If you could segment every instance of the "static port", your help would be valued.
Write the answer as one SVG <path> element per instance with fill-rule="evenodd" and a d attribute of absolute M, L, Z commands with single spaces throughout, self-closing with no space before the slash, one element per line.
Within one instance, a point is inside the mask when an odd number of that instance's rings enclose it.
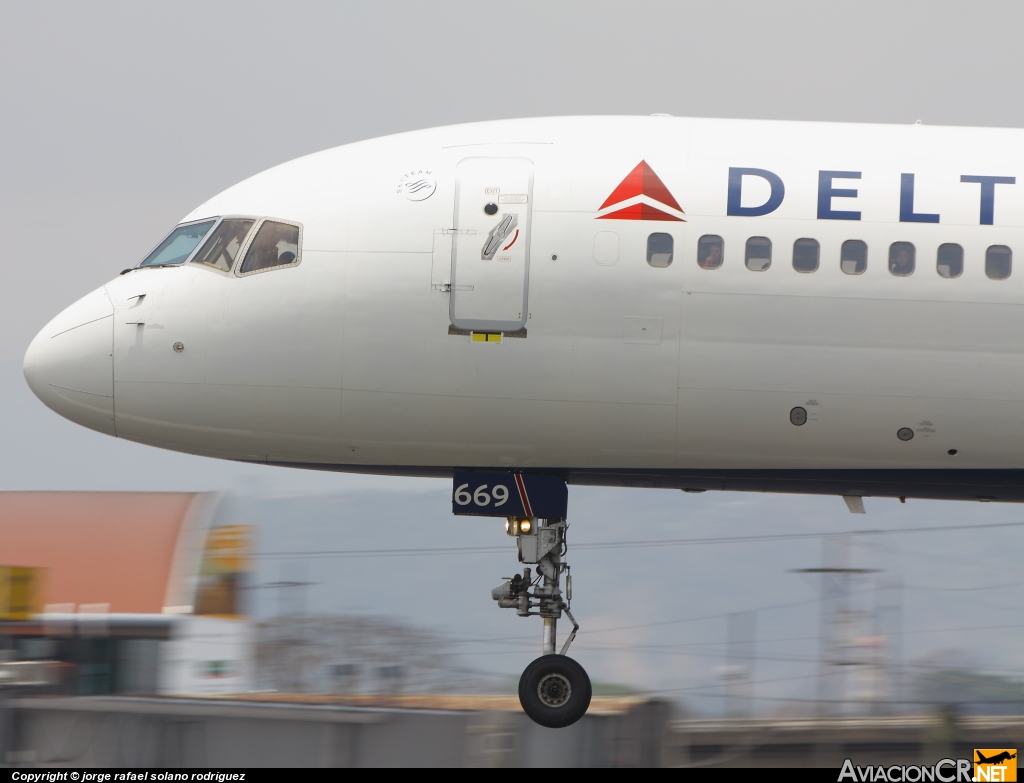
<path fill-rule="evenodd" d="M 807 419 L 807 412 L 805 408 L 797 406 L 790 411 L 789 419 L 793 425 L 800 426 L 806 423 Z"/>
<path fill-rule="evenodd" d="M 898 429 L 897 436 L 901 441 L 910 441 L 914 436 L 914 431 L 909 428 L 906 427 Z"/>
<path fill-rule="evenodd" d="M 498 210 L 498 205 L 492 202 L 484 205 L 484 212 L 488 215 L 495 215 Z"/>

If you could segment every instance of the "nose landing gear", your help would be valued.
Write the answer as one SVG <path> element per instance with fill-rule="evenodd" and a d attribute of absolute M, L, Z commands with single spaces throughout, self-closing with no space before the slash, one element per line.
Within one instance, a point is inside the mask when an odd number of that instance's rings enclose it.
<path fill-rule="evenodd" d="M 517 574 L 492 590 L 492 597 L 501 608 L 514 608 L 519 617 L 542 616 L 543 622 L 542 656 L 531 663 L 523 672 L 519 686 L 520 701 L 526 714 L 538 724 L 552 728 L 560 728 L 573 724 L 584 715 L 591 701 L 592 691 L 590 679 L 582 666 L 565 655 L 579 628 L 570 611 L 572 587 L 569 566 L 562 560 L 566 553 L 566 520 L 560 518 L 508 517 L 506 524 L 507 534 L 516 537 L 520 563 L 536 565 L 539 576 L 534 579 L 530 568 L 525 568 L 522 575 Z M 574 627 L 559 652 L 555 654 L 557 621 L 564 612 Z M 561 586 L 561 577 L 565 574 L 565 592 Z"/>
<path fill-rule="evenodd" d="M 527 715 L 538 724 L 551 728 L 560 728 L 571 725 L 580 719 L 587 711 L 592 695 L 590 679 L 581 664 L 563 654 L 543 656 L 535 660 L 524 670 L 519 683 L 519 693 L 520 701 Z"/>

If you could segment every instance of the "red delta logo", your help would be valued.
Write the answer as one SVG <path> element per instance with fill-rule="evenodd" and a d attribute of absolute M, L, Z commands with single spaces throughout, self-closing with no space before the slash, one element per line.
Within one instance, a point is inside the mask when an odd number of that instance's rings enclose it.
<path fill-rule="evenodd" d="M 643 159 L 620 183 L 598 210 L 614 207 L 618 208 L 606 214 L 598 215 L 596 219 L 643 220 L 686 222 L 683 218 L 667 212 L 661 208 L 668 208 L 680 214 L 684 214 L 683 210 L 662 181 L 648 164 Z"/>

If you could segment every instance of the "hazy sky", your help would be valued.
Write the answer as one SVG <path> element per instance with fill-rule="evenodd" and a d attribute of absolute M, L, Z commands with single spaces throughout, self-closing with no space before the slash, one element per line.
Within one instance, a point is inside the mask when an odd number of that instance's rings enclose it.
<path fill-rule="evenodd" d="M 826 3 L 588 2 L 301 3 L 219 2 L 3 3 L 5 43 L 1 50 L 0 196 L 6 253 L 0 297 L 0 358 L 20 358 L 29 339 L 56 311 L 136 261 L 184 214 L 220 190 L 258 171 L 297 156 L 368 137 L 445 124 L 510 117 L 573 114 L 652 114 L 910 123 L 1024 126 L 1019 38 L 1024 12 L 1019 3 L 882 2 Z"/>
<path fill-rule="evenodd" d="M 266 494 L 301 491 L 349 494 L 356 518 L 371 507 L 380 519 L 359 534 L 361 547 L 394 540 L 387 518 L 406 520 L 421 500 L 436 521 L 431 538 L 441 541 L 472 523 L 447 518 L 444 482 L 357 477 L 262 468 L 173 454 L 108 438 L 64 421 L 38 403 L 23 384 L 20 361 L 31 337 L 60 309 L 139 260 L 184 213 L 238 180 L 290 158 L 359 139 L 436 125 L 511 117 L 570 114 L 650 114 L 971 125 L 1023 126 L 1021 35 L 1024 6 L 1011 2 L 635 2 L 397 3 L 174 2 L 2 3 L 5 39 L 0 55 L 0 211 L 5 247 L 0 272 L 0 489 L 239 489 Z M 850 517 L 839 499 L 571 489 L 574 532 L 590 541 L 707 535 L 718 519 L 725 535 L 771 530 L 837 529 L 1024 519 L 1017 507 L 868 501 L 869 517 Z M 698 615 L 709 602 L 719 614 L 813 596 L 813 590 L 785 569 L 817 562 L 820 542 L 807 540 L 772 564 L 775 550 L 750 547 L 688 551 L 684 559 L 640 549 L 589 561 L 609 570 L 577 583 L 584 623 L 624 626 L 629 618 Z M 1018 553 L 1022 534 L 1010 530 L 990 537 L 916 536 L 900 567 L 953 587 L 995 586 L 1000 576 L 986 573 L 982 553 L 961 561 L 960 554 L 989 540 Z M 652 685 L 713 678 L 716 661 L 693 658 L 687 668 L 670 657 L 626 650 L 591 655 L 602 676 Z M 1019 588 L 961 606 L 934 592 L 912 600 L 917 627 L 957 626 L 997 624 L 1000 612 L 1021 612 Z M 440 604 L 425 614 L 391 590 L 376 598 L 364 580 L 345 594 L 353 600 L 329 602 L 343 579 L 319 562 L 323 607 L 374 610 L 461 628 L 455 607 Z M 502 572 L 473 579 L 485 633 L 528 632 L 525 622 L 489 606 L 488 590 L 514 567 L 514 555 Z M 994 666 L 1021 668 L 1021 629 L 1002 629 L 980 658 Z M 775 630 L 759 619 L 759 634 L 815 635 L 818 611 L 813 605 Z M 405 580 L 454 565 L 375 560 L 382 571 Z M 344 548 L 353 520 L 347 526 L 306 527 L 325 548 Z M 963 645 L 962 632 L 921 636 L 916 653 Z M 496 526 L 482 521 L 471 534 L 482 542 L 504 543 Z M 629 577 L 621 593 L 605 591 L 621 560 Z M 682 644 L 677 627 L 651 639 Z M 266 518 L 269 542 L 286 524 Z M 804 642 L 799 655 L 814 655 L 816 642 Z M 630 634 L 615 636 L 628 649 Z"/>

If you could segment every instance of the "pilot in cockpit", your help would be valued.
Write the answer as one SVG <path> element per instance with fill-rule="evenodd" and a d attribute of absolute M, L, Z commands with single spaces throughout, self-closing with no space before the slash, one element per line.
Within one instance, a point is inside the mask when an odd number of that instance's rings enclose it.
<path fill-rule="evenodd" d="M 247 254 L 241 270 L 244 273 L 293 263 L 296 259 L 296 252 L 298 245 L 298 227 L 291 225 L 267 220 L 262 225 Z"/>

